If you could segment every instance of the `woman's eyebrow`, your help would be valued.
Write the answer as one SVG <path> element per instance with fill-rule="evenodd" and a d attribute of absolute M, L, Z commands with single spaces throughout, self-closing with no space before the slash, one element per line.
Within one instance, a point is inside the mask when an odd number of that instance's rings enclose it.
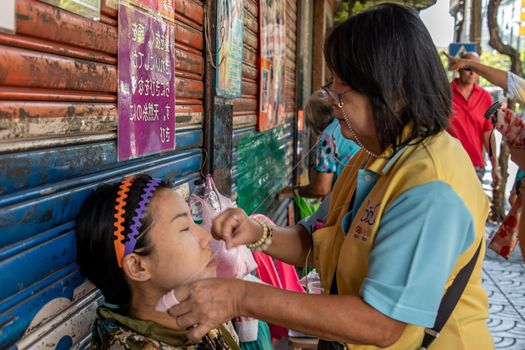
<path fill-rule="evenodd" d="M 183 212 L 183 213 L 176 214 L 172 219 L 170 222 L 172 222 L 177 219 L 183 217 L 187 217 L 188 215 L 188 213 L 187 212 Z"/>

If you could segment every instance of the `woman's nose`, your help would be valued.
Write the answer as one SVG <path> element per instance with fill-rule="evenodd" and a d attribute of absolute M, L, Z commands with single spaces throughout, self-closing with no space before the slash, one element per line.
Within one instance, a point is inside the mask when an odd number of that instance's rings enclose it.
<path fill-rule="evenodd" d="M 200 245 L 203 249 L 207 249 L 209 245 L 212 240 L 212 235 L 200 226 L 198 225 L 197 224 L 195 230 L 198 241 Z"/>

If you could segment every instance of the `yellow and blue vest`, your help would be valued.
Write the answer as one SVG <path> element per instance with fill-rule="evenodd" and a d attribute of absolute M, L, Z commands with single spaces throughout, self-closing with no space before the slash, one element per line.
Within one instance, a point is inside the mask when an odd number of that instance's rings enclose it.
<path fill-rule="evenodd" d="M 335 275 L 338 294 L 360 296 L 365 302 L 384 314 L 407 324 L 402 336 L 390 349 L 420 349 L 424 328 L 433 326 L 441 298 L 461 268 L 468 263 L 481 241 L 482 247 L 478 260 L 465 290 L 441 334 L 432 345 L 431 350 L 478 350 L 493 349 L 493 343 L 486 322 L 488 315 L 488 300 L 481 283 L 482 264 L 485 250 L 485 226 L 489 205 L 468 156 L 459 143 L 444 131 L 437 135 L 406 146 L 388 159 L 371 160 L 363 150 L 357 153 L 344 170 L 333 189 L 325 226 L 313 234 L 315 262 L 325 293 L 330 291 Z M 372 346 L 347 344 L 348 348 L 354 350 L 377 349 Z M 391 149 L 384 154 L 393 154 Z"/>

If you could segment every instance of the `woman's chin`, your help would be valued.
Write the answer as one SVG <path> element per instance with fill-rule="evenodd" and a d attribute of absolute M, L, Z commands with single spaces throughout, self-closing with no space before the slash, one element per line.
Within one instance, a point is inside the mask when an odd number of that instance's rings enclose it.
<path fill-rule="evenodd" d="M 213 260 L 209 262 L 203 272 L 203 277 L 200 279 L 209 278 L 213 278 L 217 277 L 217 271 L 218 263 L 214 258 Z"/>
<path fill-rule="evenodd" d="M 216 266 L 212 267 L 209 267 L 205 269 L 199 279 L 214 278 L 218 277 L 217 276 L 217 271 Z"/>

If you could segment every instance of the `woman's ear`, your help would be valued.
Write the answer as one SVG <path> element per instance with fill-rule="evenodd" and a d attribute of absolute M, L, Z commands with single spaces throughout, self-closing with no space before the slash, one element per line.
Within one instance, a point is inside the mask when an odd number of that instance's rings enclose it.
<path fill-rule="evenodd" d="M 135 253 L 132 253 L 124 257 L 122 265 L 125 275 L 129 278 L 134 281 L 141 282 L 145 282 L 151 278 L 150 267 L 148 263 L 145 258 Z"/>

